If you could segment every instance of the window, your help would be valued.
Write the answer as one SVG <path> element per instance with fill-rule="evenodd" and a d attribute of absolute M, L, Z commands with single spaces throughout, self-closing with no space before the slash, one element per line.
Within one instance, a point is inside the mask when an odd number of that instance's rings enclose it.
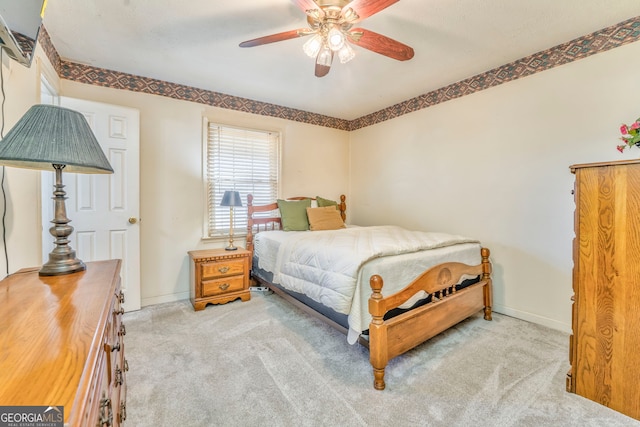
<path fill-rule="evenodd" d="M 225 236 L 229 233 L 230 217 L 229 207 L 219 207 L 223 195 L 226 190 L 239 191 L 244 208 L 234 208 L 233 233 L 245 234 L 247 225 L 247 194 L 253 194 L 255 204 L 266 204 L 276 201 L 278 194 L 280 132 L 241 128 L 206 122 L 206 147 L 204 157 L 204 174 L 206 194 L 206 216 L 204 238 Z"/>

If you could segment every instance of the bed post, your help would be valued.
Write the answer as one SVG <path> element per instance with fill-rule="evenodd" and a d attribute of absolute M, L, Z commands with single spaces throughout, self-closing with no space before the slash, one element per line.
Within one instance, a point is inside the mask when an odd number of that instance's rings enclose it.
<path fill-rule="evenodd" d="M 251 252 L 251 261 L 253 257 L 253 233 L 252 235 L 253 227 L 253 198 L 252 194 L 248 194 L 247 197 L 248 219 L 247 231 L 246 238 L 246 249 Z"/>
<path fill-rule="evenodd" d="M 340 198 L 340 202 L 338 206 L 342 220 L 345 221 L 346 221 L 346 202 L 345 204 L 346 197 L 345 195 L 341 195 Z"/>
<path fill-rule="evenodd" d="M 481 248 L 482 266 L 482 280 L 484 280 L 488 283 L 486 283 L 483 288 L 484 304 L 484 319 L 489 321 L 492 320 L 492 282 L 491 275 L 492 269 L 490 261 L 489 262 L 490 250 L 487 248 Z"/>
<path fill-rule="evenodd" d="M 374 388 L 377 390 L 385 390 L 385 384 L 384 378 L 386 366 L 388 362 L 387 341 L 387 330 L 383 318 L 386 311 L 381 292 L 383 285 L 383 279 L 378 275 L 373 275 L 370 279 L 370 286 L 372 290 L 372 294 L 369 300 L 369 310 L 372 316 L 372 320 L 369 329 L 369 341 L 370 361 L 373 368 L 374 382 Z"/>

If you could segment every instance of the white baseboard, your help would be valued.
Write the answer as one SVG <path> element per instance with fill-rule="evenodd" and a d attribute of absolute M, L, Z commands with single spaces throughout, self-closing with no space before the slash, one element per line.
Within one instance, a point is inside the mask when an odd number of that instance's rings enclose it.
<path fill-rule="evenodd" d="M 141 298 L 141 305 L 142 307 L 159 304 L 178 301 L 188 299 L 190 298 L 190 292 L 181 292 L 183 293 L 172 294 L 153 297 L 145 298 Z"/>
<path fill-rule="evenodd" d="M 571 334 L 572 330 L 571 325 L 552 319 L 541 316 L 528 312 L 522 311 L 499 305 L 494 305 L 491 309 L 495 312 L 544 326 L 567 333 Z"/>

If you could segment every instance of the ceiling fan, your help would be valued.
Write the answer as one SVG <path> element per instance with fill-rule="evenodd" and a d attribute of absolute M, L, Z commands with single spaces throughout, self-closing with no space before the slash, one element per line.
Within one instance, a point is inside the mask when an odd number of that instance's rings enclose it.
<path fill-rule="evenodd" d="M 393 0 L 292 0 L 307 16 L 308 28 L 297 29 L 257 38 L 240 43 L 240 47 L 251 47 L 306 36 L 314 36 L 304 44 L 303 49 L 306 54 L 315 59 L 315 74 L 318 78 L 328 74 L 335 53 L 342 63 L 349 62 L 355 55 L 350 43 L 391 58 L 402 61 L 409 60 L 415 55 L 412 48 L 388 37 L 363 28 L 351 28 L 357 23 L 399 1 Z"/>

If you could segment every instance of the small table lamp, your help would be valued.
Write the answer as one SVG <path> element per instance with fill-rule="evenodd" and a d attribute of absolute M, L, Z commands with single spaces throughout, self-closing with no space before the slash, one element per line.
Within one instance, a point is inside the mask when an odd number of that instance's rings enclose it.
<path fill-rule="evenodd" d="M 233 219 L 233 211 L 235 206 L 242 207 L 242 202 L 238 191 L 230 191 L 226 190 L 221 201 L 220 206 L 230 207 L 230 222 L 229 241 L 229 245 L 225 249 L 230 251 L 233 250 L 237 250 L 237 247 L 233 245 L 233 226 L 234 228 Z"/>
<path fill-rule="evenodd" d="M 76 111 L 52 105 L 33 105 L 0 142 L 0 165 L 42 170 L 49 170 L 52 166 L 55 172 L 54 201 L 55 214 L 50 232 L 55 239 L 55 247 L 49 255 L 49 260 L 38 273 L 42 276 L 62 275 L 85 270 L 86 266 L 82 261 L 76 258 L 76 253 L 69 245 L 69 237 L 73 231 L 66 214 L 64 185 L 62 183 L 62 170 L 77 173 L 112 173 L 114 172 L 84 116 Z"/>

